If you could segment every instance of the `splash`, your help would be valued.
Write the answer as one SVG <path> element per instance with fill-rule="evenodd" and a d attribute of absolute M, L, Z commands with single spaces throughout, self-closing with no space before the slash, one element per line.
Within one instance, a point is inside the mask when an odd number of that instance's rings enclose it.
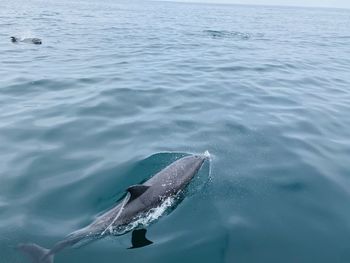
<path fill-rule="evenodd" d="M 20 40 L 21 41 L 22 41 L 28 38 L 34 38 L 35 35 L 33 31 L 31 30 L 27 30 L 29 29 L 21 31 L 20 31 L 18 35 L 18 37 Z"/>
<path fill-rule="evenodd" d="M 211 156 L 208 150 L 206 150 L 203 155 L 208 158 L 212 157 Z"/>
<path fill-rule="evenodd" d="M 213 157 L 212 156 L 209 152 L 210 151 L 206 150 L 203 155 L 208 158 L 209 164 L 209 174 L 208 178 L 209 180 L 207 181 L 211 182 L 212 180 L 212 166 L 211 162 Z"/>
<path fill-rule="evenodd" d="M 118 226 L 117 228 L 110 230 L 112 234 L 117 235 L 122 235 L 137 228 L 141 228 L 149 226 L 152 223 L 163 215 L 167 210 L 173 206 L 178 198 L 176 197 L 178 196 L 173 196 L 165 199 L 164 200 L 159 206 L 151 209 L 147 212 L 140 215 L 135 218 L 132 222 L 125 226 Z"/>

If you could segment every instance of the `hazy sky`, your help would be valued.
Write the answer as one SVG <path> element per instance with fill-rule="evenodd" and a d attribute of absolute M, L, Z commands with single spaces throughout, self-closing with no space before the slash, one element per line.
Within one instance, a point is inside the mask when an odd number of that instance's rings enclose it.
<path fill-rule="evenodd" d="M 348 8 L 350 8 L 350 0 L 175 0 L 173 1 L 189 2 L 222 3 L 228 3 L 245 4 L 268 5 L 280 5 L 301 6 L 306 6 L 325 7 Z"/>

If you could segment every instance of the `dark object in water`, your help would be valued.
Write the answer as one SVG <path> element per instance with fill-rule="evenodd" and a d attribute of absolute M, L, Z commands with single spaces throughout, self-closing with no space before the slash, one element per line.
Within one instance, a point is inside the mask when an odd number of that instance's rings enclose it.
<path fill-rule="evenodd" d="M 23 38 L 23 39 L 16 37 L 11 36 L 11 41 L 14 43 L 22 42 L 35 44 L 39 45 L 42 44 L 42 40 L 38 38 Z"/>
<path fill-rule="evenodd" d="M 235 31 L 217 30 L 204 30 L 203 32 L 207 34 L 213 38 L 235 38 L 245 40 L 247 40 L 251 38 L 251 35 L 248 33 L 241 32 Z"/>

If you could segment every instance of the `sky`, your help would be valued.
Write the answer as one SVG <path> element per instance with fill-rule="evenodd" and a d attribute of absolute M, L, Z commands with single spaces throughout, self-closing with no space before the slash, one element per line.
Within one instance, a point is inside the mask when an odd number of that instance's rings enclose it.
<path fill-rule="evenodd" d="M 215 3 L 221 3 L 244 4 L 267 5 L 274 5 L 301 6 L 322 7 L 345 8 L 350 8 L 350 0 L 175 0 L 173 1 L 190 2 Z"/>

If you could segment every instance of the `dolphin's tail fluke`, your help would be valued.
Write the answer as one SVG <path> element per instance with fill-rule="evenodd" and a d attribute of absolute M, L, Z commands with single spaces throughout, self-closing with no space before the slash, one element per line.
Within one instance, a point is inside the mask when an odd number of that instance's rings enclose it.
<path fill-rule="evenodd" d="M 25 244 L 19 244 L 17 247 L 18 249 L 30 257 L 33 263 L 53 263 L 54 259 L 54 255 L 50 253 L 50 250 L 39 246 L 33 243 L 27 243 Z"/>

